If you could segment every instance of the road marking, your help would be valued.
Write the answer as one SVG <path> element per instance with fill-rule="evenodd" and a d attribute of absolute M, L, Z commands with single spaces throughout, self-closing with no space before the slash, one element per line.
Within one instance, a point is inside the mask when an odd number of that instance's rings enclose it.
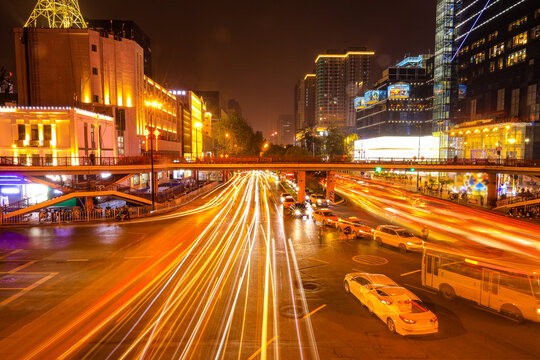
<path fill-rule="evenodd" d="M 384 265 L 388 263 L 387 259 L 383 257 L 372 255 L 356 255 L 358 256 L 354 256 L 352 260 L 356 262 L 361 264 L 378 266 L 380 265 Z"/>
<path fill-rule="evenodd" d="M 419 290 L 431 293 L 432 294 L 437 294 L 437 292 L 430 290 L 429 290 L 425 288 L 418 287 L 410 284 L 404 284 L 405 286 L 413 288 Z"/>
<path fill-rule="evenodd" d="M 9 272 L 7 273 L 12 274 L 21 270 L 27 267 L 32 265 L 38 261 L 36 260 L 31 260 L 33 261 L 29 261 L 29 262 L 22 265 L 9 271 Z"/>
<path fill-rule="evenodd" d="M 12 291 L 16 291 L 14 290 L 18 291 L 26 289 L 24 288 L 0 288 L 0 292 L 1 290 Z"/>
<path fill-rule="evenodd" d="M 320 310 L 326 307 L 328 305 L 326 304 L 323 305 L 319 307 L 307 314 L 302 317 L 302 319 L 307 319 L 305 318 L 309 317 Z"/>
<path fill-rule="evenodd" d="M 134 256 L 130 257 L 124 257 L 124 259 L 129 260 L 140 259 L 144 259 L 151 258 L 154 256 Z"/>
<path fill-rule="evenodd" d="M 59 274 L 55 272 L 56 273 L 49 273 L 49 275 L 43 278 L 29 286 L 25 288 L 18 293 L 8 298 L 1 302 L 0 303 L 0 307 L 4 306 L 10 303 L 26 293 L 30 291 L 40 285 L 49 280 L 55 276 Z"/>
<path fill-rule="evenodd" d="M 419 269 L 417 270 L 401 274 L 399 275 L 401 276 L 405 276 L 415 273 L 422 271 L 423 270 Z"/>
<path fill-rule="evenodd" d="M 69 262 L 86 262 L 90 260 L 88 259 L 69 259 L 65 261 Z"/>
<path fill-rule="evenodd" d="M 308 258 L 308 260 L 311 260 L 320 262 L 325 264 L 329 264 L 329 262 L 313 258 Z"/>
<path fill-rule="evenodd" d="M 252 360 L 257 357 L 262 350 L 267 348 L 270 344 L 278 338 L 278 336 L 276 336 L 274 337 L 268 341 L 264 347 L 258 350 L 252 355 L 248 358 L 248 360 Z"/>
<path fill-rule="evenodd" d="M 22 251 L 22 249 L 18 249 L 14 250 L 4 255 L 0 256 L 0 259 L 3 259 L 9 256 L 13 255 Z"/>

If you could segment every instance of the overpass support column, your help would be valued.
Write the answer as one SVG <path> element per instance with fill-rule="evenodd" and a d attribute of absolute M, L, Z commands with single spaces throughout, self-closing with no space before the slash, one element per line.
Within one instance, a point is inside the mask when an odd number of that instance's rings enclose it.
<path fill-rule="evenodd" d="M 227 170 L 223 170 L 222 173 L 222 181 L 224 182 L 228 181 L 228 172 Z"/>
<path fill-rule="evenodd" d="M 326 197 L 330 202 L 334 203 L 335 201 L 335 189 L 334 191 L 335 185 L 335 172 L 333 171 L 327 171 L 326 192 Z"/>
<path fill-rule="evenodd" d="M 298 188 L 297 196 L 298 200 L 297 201 L 301 203 L 305 203 L 305 191 L 306 175 L 305 171 L 298 171 L 298 181 L 297 181 L 299 189 Z"/>
<path fill-rule="evenodd" d="M 490 173 L 488 174 L 487 195 L 487 204 L 491 207 L 496 207 L 497 199 L 498 199 L 497 184 L 497 174 L 495 173 Z"/>

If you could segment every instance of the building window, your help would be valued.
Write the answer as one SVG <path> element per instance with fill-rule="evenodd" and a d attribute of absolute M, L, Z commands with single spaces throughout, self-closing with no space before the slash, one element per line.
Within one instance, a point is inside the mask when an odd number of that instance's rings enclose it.
<path fill-rule="evenodd" d="M 98 75 L 98 69 L 94 67 L 92 69 L 92 74 L 94 75 Z"/>
<path fill-rule="evenodd" d="M 498 61 L 498 66 L 499 70 L 503 69 L 504 67 L 504 58 L 499 58 Z"/>
<path fill-rule="evenodd" d="M 489 70 L 490 72 L 494 72 L 496 68 L 495 63 L 494 61 L 491 61 L 489 66 Z"/>
<path fill-rule="evenodd" d="M 510 115 L 512 117 L 517 117 L 519 113 L 519 104 L 520 90 L 519 88 L 517 89 L 512 90 L 511 106 Z"/>
<path fill-rule="evenodd" d="M 527 21 L 527 16 L 525 16 L 511 23 L 508 27 L 508 31 L 511 31 L 526 23 Z"/>
<path fill-rule="evenodd" d="M 504 53 L 504 42 L 494 46 L 489 49 L 489 56 L 490 58 L 498 56 Z"/>
<path fill-rule="evenodd" d="M 53 164 L 53 155 L 51 154 L 45 154 L 45 165 L 48 166 L 52 166 Z"/>
<path fill-rule="evenodd" d="M 504 88 L 503 88 L 501 89 L 499 89 L 497 93 L 497 111 L 504 111 L 505 90 Z"/>
<path fill-rule="evenodd" d="M 523 33 L 517 35 L 513 37 L 512 43 L 512 47 L 515 47 L 528 44 L 527 43 L 527 32 L 523 32 Z"/>
<path fill-rule="evenodd" d="M 26 138 L 26 126 L 23 124 L 18 124 L 18 140 L 25 140 Z"/>
<path fill-rule="evenodd" d="M 540 38 L 540 25 L 535 27 L 531 30 L 531 39 L 533 40 L 539 38 Z"/>
<path fill-rule="evenodd" d="M 32 125 L 31 128 L 31 140 L 34 141 L 38 141 L 39 139 L 39 130 L 37 125 Z"/>
<path fill-rule="evenodd" d="M 498 31 L 495 31 L 488 36 L 488 41 L 490 41 L 496 38 L 497 38 L 498 34 Z"/>
<path fill-rule="evenodd" d="M 91 147 L 92 149 L 96 148 L 95 137 L 95 126 L 93 125 L 91 125 L 90 132 L 90 139 Z"/>
<path fill-rule="evenodd" d="M 472 99 L 470 104 L 471 106 L 471 110 L 470 108 L 471 112 L 471 118 L 474 118 L 476 114 L 477 101 L 476 99 Z"/>
<path fill-rule="evenodd" d="M 481 52 L 476 54 L 471 57 L 471 63 L 479 64 L 483 62 L 485 59 L 485 52 Z"/>
<path fill-rule="evenodd" d="M 92 52 L 97 52 L 97 45 L 93 44 L 92 43 L 91 48 Z"/>
<path fill-rule="evenodd" d="M 527 104 L 528 106 L 536 104 L 536 100 L 537 84 L 533 84 L 528 86 L 527 100 Z"/>
<path fill-rule="evenodd" d="M 507 56 L 507 66 L 512 66 L 521 62 L 525 61 L 526 57 L 526 49 L 522 49 L 522 50 L 515 52 Z"/>
<path fill-rule="evenodd" d="M 44 125 L 43 129 L 44 139 L 46 141 L 50 141 L 52 138 L 51 125 Z"/>
<path fill-rule="evenodd" d="M 94 95 L 93 98 L 93 102 L 98 103 L 99 101 L 99 96 L 98 95 Z"/>

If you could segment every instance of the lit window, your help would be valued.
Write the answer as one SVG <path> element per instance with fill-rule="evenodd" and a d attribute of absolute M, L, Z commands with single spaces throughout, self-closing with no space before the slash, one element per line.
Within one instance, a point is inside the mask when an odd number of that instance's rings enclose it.
<path fill-rule="evenodd" d="M 524 32 L 520 34 L 513 37 L 512 44 L 513 47 L 515 47 L 527 44 L 527 32 Z"/>
<path fill-rule="evenodd" d="M 511 23 L 508 27 L 508 31 L 511 31 L 519 27 L 527 22 L 527 16 L 525 16 Z"/>
<path fill-rule="evenodd" d="M 526 60 L 526 49 L 522 49 L 522 50 L 515 52 L 511 54 L 507 57 L 507 66 L 512 66 Z"/>

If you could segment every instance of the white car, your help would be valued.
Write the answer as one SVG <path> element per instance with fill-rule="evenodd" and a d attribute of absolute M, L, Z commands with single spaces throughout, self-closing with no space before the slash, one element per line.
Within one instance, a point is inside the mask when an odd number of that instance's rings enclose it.
<path fill-rule="evenodd" d="M 281 202 L 284 202 L 285 199 L 291 196 L 289 193 L 282 193 L 281 192 L 280 197 Z"/>
<path fill-rule="evenodd" d="M 402 335 L 419 335 L 434 334 L 438 332 L 438 319 L 423 303 L 420 299 L 407 289 L 402 287 L 386 276 L 381 274 L 355 273 L 345 275 L 344 284 L 345 291 L 352 294 L 359 299 L 362 304 L 366 306 L 369 312 L 375 315 L 385 322 L 390 332 Z"/>
<path fill-rule="evenodd" d="M 373 239 L 381 246 L 385 244 L 397 247 L 404 253 L 408 251 L 422 251 L 423 249 L 424 241 L 414 235 L 406 229 L 398 226 L 390 225 L 381 225 L 376 228 L 373 233 Z"/>
<path fill-rule="evenodd" d="M 327 206 L 328 204 L 328 202 L 324 195 L 320 194 L 311 194 L 309 198 L 309 200 L 312 206 L 319 207 Z"/>

